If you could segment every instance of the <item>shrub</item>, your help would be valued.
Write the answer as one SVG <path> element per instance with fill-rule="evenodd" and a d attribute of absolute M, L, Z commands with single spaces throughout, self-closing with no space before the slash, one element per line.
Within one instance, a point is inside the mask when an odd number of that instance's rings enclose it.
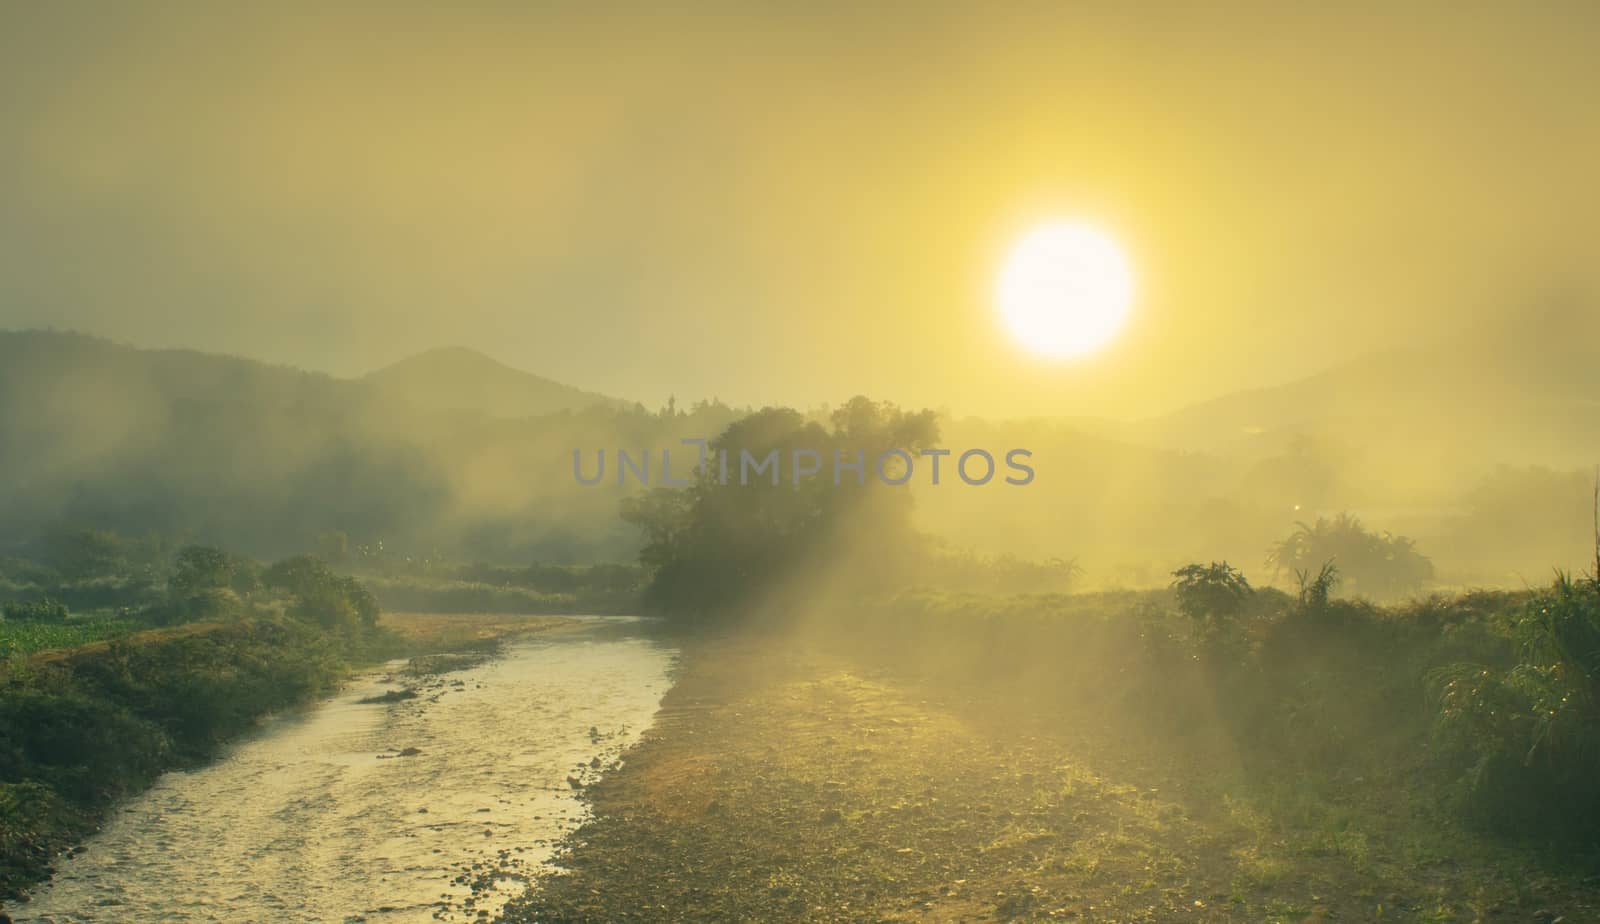
<path fill-rule="evenodd" d="M 1180 611 L 1198 624 L 1207 635 L 1214 636 L 1230 630 L 1244 611 L 1253 591 L 1244 575 L 1224 561 L 1204 565 L 1193 563 L 1174 571 L 1172 586 L 1176 594 Z"/>
<path fill-rule="evenodd" d="M 329 628 L 345 629 L 374 626 L 379 616 L 378 604 L 372 594 L 356 579 L 336 575 L 321 560 L 308 556 L 300 556 L 275 563 L 264 572 L 260 580 L 268 587 L 286 592 L 294 598 L 287 612 L 294 617 Z"/>
<path fill-rule="evenodd" d="M 1474 818 L 1496 829 L 1549 836 L 1574 836 L 1593 841 L 1600 835 L 1600 589 L 1594 581 L 1576 581 L 1563 574 L 1515 614 L 1512 626 L 1519 662 L 1507 669 L 1469 661 L 1431 671 L 1429 682 L 1438 709 L 1434 736 L 1462 773 L 1459 782 L 1464 805 Z"/>
<path fill-rule="evenodd" d="M 4 605 L 3 614 L 7 620 L 37 622 L 64 623 L 69 615 L 67 605 L 48 597 L 37 600 L 24 602 L 12 602 Z"/>

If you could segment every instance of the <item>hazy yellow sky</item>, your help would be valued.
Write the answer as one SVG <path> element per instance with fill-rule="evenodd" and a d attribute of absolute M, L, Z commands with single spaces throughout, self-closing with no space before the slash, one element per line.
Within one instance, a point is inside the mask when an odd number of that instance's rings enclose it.
<path fill-rule="evenodd" d="M 1147 414 L 1235 388 L 1281 381 L 1376 347 L 1522 310 L 1552 295 L 1594 291 L 1600 155 L 1600 17 L 1591 3 L 1510 4 L 1262 6 L 1023 4 L 706 5 L 695 14 L 608 5 L 480 3 L 413 9 L 9 3 L 0 8 L 0 325 L 76 328 L 146 345 L 210 348 L 353 375 L 436 344 L 463 344 L 564 382 L 657 404 L 667 396 L 808 405 L 861 393 L 985 414 Z M 1006 244 L 1036 221 L 1061 216 L 1092 219 L 1120 239 L 1138 270 L 1139 301 L 1124 336 L 1090 361 L 1055 363 L 1027 356 L 1000 328 L 990 294 Z"/>

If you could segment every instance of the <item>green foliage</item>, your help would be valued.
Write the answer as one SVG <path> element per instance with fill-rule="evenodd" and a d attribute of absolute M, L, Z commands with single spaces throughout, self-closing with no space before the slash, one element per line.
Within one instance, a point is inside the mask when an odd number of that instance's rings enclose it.
<path fill-rule="evenodd" d="M 123 540 L 113 532 L 89 529 L 58 529 L 46 533 L 41 542 L 41 559 L 67 580 L 80 580 L 110 576 L 126 568 L 126 559 Z"/>
<path fill-rule="evenodd" d="M 49 786 L 35 781 L 0 782 L 0 896 L 14 895 L 31 882 L 49 875 L 51 855 L 64 839 L 89 829 L 88 821 Z"/>
<path fill-rule="evenodd" d="M 6 570 L 49 582 L 50 591 L 116 608 L 120 616 L 74 613 L 52 596 L 6 603 L 0 627 L 0 684 L 0 901 L 47 873 L 50 856 L 93 826 L 116 797 L 138 790 L 165 769 L 202 759 L 263 716 L 329 689 L 347 657 L 383 652 L 384 638 L 370 631 L 380 615 L 376 598 L 360 581 L 334 574 L 317 559 L 291 559 L 268 569 L 269 589 L 287 597 L 288 618 L 276 614 L 280 600 L 245 600 L 259 586 L 256 566 L 210 546 L 188 545 L 177 551 L 168 572 L 160 541 L 128 542 L 113 534 L 73 531 L 54 535 L 38 545 L 54 564 Z M 202 622 L 217 625 L 133 634 L 150 623 Z M 167 575 L 161 591 L 143 572 Z M 62 650 L 42 658 L 26 657 L 46 650 Z"/>
<path fill-rule="evenodd" d="M 174 598 L 166 609 L 151 613 L 154 621 L 162 624 L 197 623 L 219 622 L 238 618 L 244 614 L 244 603 L 234 591 L 225 587 L 213 587 L 197 590 L 182 597 Z"/>
<path fill-rule="evenodd" d="M 356 579 L 337 575 L 322 561 L 310 556 L 298 556 L 275 563 L 262 573 L 262 582 L 266 587 L 288 593 L 292 599 L 288 612 L 297 618 L 315 623 L 327 629 L 351 630 L 375 625 L 380 612 L 376 599 L 369 590 Z"/>
<path fill-rule="evenodd" d="M 237 588 L 251 588 L 255 582 L 253 566 L 213 547 L 188 544 L 177 552 L 168 582 L 165 599 L 160 605 L 150 608 L 146 614 L 148 621 L 160 625 L 194 622 L 215 622 L 237 618 L 245 612 L 245 604 Z"/>
<path fill-rule="evenodd" d="M 1253 592 L 1244 574 L 1224 561 L 1204 565 L 1193 563 L 1174 571 L 1172 586 L 1182 613 L 1214 632 L 1234 622 L 1243 611 Z"/>
<path fill-rule="evenodd" d="M 536 563 L 521 567 L 511 567 L 476 564 L 464 566 L 454 572 L 456 579 L 505 587 L 514 587 L 550 594 L 611 594 L 637 592 L 643 585 L 647 576 L 641 566 L 629 564 L 563 565 Z"/>
<path fill-rule="evenodd" d="M 526 565 L 466 564 L 436 560 L 386 561 L 381 566 L 362 573 L 362 579 L 384 609 L 445 613 L 605 613 L 636 612 L 648 574 L 640 564 L 569 565 L 538 562 Z"/>
<path fill-rule="evenodd" d="M 197 545 L 187 545 L 176 554 L 173 570 L 168 582 L 169 588 L 175 595 L 184 596 L 206 590 L 228 587 L 234 577 L 235 563 L 227 553 L 217 548 Z"/>
<path fill-rule="evenodd" d="M 1269 552 L 1268 563 L 1276 574 L 1301 572 L 1331 562 L 1336 563 L 1340 574 L 1356 592 L 1377 599 L 1390 599 L 1419 590 L 1434 574 L 1433 563 L 1416 549 L 1414 541 L 1406 537 L 1370 532 L 1356 517 L 1343 513 L 1331 519 L 1320 517 L 1312 524 L 1298 523 L 1295 532 L 1274 546 Z"/>
<path fill-rule="evenodd" d="M 546 592 L 519 586 L 458 580 L 399 578 L 370 578 L 365 581 L 383 609 L 433 613 L 513 613 L 522 614 L 601 613 L 628 613 L 637 611 L 639 598 L 637 585 L 614 591 L 583 589 L 571 592 Z"/>
<path fill-rule="evenodd" d="M 847 474 L 835 485 L 831 467 L 835 457 L 872 466 L 883 452 L 896 448 L 912 452 L 934 444 L 939 434 L 932 412 L 909 412 L 859 396 L 832 413 L 828 429 L 790 409 L 769 408 L 736 421 L 708 445 L 708 460 L 719 460 L 725 452 L 735 473 L 723 484 L 717 462 L 706 465 L 685 489 L 659 489 L 623 503 L 622 516 L 641 529 L 645 542 L 639 559 L 652 571 L 646 602 L 680 620 L 711 620 L 825 558 L 836 556 L 845 547 L 872 558 L 858 560 L 856 574 L 884 577 L 905 565 L 897 556 L 911 540 L 908 495 L 869 477 L 859 480 Z M 785 473 L 796 451 L 815 451 L 822 461 L 822 472 L 807 479 L 755 477 L 744 484 L 736 472 L 744 452 L 759 460 L 775 452 Z"/>
<path fill-rule="evenodd" d="M 41 590 L 52 598 L 61 601 L 74 613 L 109 610 L 134 609 L 157 602 L 163 597 L 161 585 L 141 575 L 117 575 L 69 582 L 54 582 L 30 588 L 30 594 Z"/>
<path fill-rule="evenodd" d="M 60 602 L 47 597 L 38 600 L 6 603 L 3 609 L 3 615 L 7 621 L 53 623 L 64 623 L 69 615 L 68 607 Z"/>
<path fill-rule="evenodd" d="M 1314 578 L 1307 569 L 1297 569 L 1295 573 L 1298 587 L 1297 611 L 1314 616 L 1319 616 L 1328 612 L 1334 591 L 1340 582 L 1339 568 L 1331 561 L 1323 563 Z"/>
<path fill-rule="evenodd" d="M 54 790 L 75 802 L 93 802 L 112 797 L 128 783 L 148 779 L 159 769 L 169 744 L 158 725 L 142 720 L 112 702 L 69 684 L 63 689 L 37 688 L 9 691 L 0 701 L 0 780 L 48 780 Z"/>
<path fill-rule="evenodd" d="M 262 715 L 288 707 L 330 689 L 342 670 L 342 659 L 357 652 L 344 636 L 330 636 L 297 619 L 238 621 L 200 633 L 142 635 L 24 670 L 11 670 L 0 704 L 0 854 L 0 899 L 8 899 L 46 871 L 51 855 L 90 827 L 116 798 L 141 789 L 161 771 L 208 758 L 220 743 L 250 727 Z"/>
<path fill-rule="evenodd" d="M 1511 618 L 1509 629 L 1518 657 L 1510 667 L 1474 662 L 1456 663 L 1430 673 L 1429 680 L 1437 710 L 1435 737 L 1445 755 L 1458 763 L 1463 802 L 1474 815 L 1490 827 L 1540 836 L 1593 838 L 1600 829 L 1600 589 L 1594 581 L 1578 581 L 1560 573 L 1550 588 L 1538 594 Z"/>
<path fill-rule="evenodd" d="M 71 648 L 94 642 L 125 635 L 141 627 L 141 623 L 128 618 L 100 616 L 84 618 L 76 617 L 64 623 L 19 622 L 11 621 L 0 623 L 0 658 L 30 654 L 39 651 Z"/>
<path fill-rule="evenodd" d="M 837 621 L 822 623 L 823 633 L 874 665 L 896 665 L 923 673 L 934 684 L 980 683 L 997 698 L 1054 704 L 1114 725 L 1126 736 L 1148 735 L 1201 756 L 1224 752 L 1251 778 L 1291 792 L 1314 788 L 1345 794 L 1395 789 L 1428 814 L 1449 806 L 1452 784 L 1484 786 L 1469 802 L 1475 814 L 1488 807 L 1521 832 L 1593 837 L 1596 815 L 1571 825 L 1561 817 L 1594 797 L 1600 770 L 1577 755 L 1592 753 L 1592 723 L 1578 707 L 1586 699 L 1568 686 L 1546 686 L 1536 697 L 1498 682 L 1529 657 L 1544 665 L 1527 679 L 1594 677 L 1595 664 L 1576 654 L 1596 649 L 1589 587 L 1538 596 L 1497 591 L 1433 597 L 1386 609 L 1364 601 L 1327 600 L 1321 618 L 1308 618 L 1301 601 L 1273 589 L 1245 592 L 1243 577 L 1220 563 L 1180 569 L 1172 593 L 989 595 L 912 592 L 840 606 Z M 1443 678 L 1480 675 L 1497 682 L 1453 692 L 1454 722 L 1439 719 L 1438 700 L 1423 695 Z M 1560 775 L 1522 769 L 1522 760 L 1539 741 L 1537 767 L 1566 766 Z M 1488 748 L 1487 769 L 1474 778 L 1477 748 Z M 1227 613 L 1221 624 L 1235 631 L 1214 631 L 1214 613 Z M 1463 661 L 1474 665 L 1471 673 L 1449 669 Z M 1475 695 L 1480 708 L 1460 710 Z"/>

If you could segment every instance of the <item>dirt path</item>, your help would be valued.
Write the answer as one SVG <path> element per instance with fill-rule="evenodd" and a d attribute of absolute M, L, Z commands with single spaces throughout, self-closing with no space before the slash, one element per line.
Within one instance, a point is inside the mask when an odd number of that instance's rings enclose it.
<path fill-rule="evenodd" d="M 1413 844 L 1390 845 L 1357 832 L 1295 832 L 1176 759 L 1166 763 L 1106 740 L 1107 730 L 1064 732 L 1043 717 L 983 699 L 981 690 L 951 702 L 821 653 L 724 641 L 692 651 L 655 727 L 620 769 L 590 791 L 598 817 L 579 832 L 566 863 L 571 873 L 551 878 L 508 916 L 511 921 L 932 921 L 1065 920 L 1105 922 L 1196 921 L 1516 921 L 1595 921 L 1595 890 L 1570 881 L 1532 875 L 1474 848 L 1471 862 L 1433 857 Z"/>

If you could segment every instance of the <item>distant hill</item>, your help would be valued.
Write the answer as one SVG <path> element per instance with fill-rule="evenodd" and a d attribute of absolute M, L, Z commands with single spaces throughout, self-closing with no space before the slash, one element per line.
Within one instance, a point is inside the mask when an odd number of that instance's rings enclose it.
<path fill-rule="evenodd" d="M 743 412 L 715 402 L 664 415 L 512 369 L 468 349 L 433 350 L 353 381 L 235 357 L 178 350 L 143 350 L 79 334 L 0 331 L 0 553 L 53 527 L 79 526 L 204 539 L 264 557 L 312 548 L 326 529 L 407 556 L 459 555 L 485 561 L 621 560 L 633 555 L 638 535 L 615 515 L 626 490 L 613 482 L 584 488 L 573 479 L 573 450 L 679 447 L 683 438 L 714 436 Z M 1378 526 L 1422 538 L 1441 558 L 1501 577 L 1510 569 L 1592 561 L 1586 472 L 1600 457 L 1600 317 L 1540 315 L 1496 327 L 1455 331 L 1433 343 L 1374 354 L 1281 386 L 1235 393 L 1144 421 L 947 421 L 947 446 L 1028 447 L 1040 477 L 1028 489 L 946 487 L 918 492 L 923 522 L 961 541 L 1032 556 L 1042 549 L 1103 568 L 1148 568 L 1131 582 L 1161 581 L 1171 563 L 1220 555 L 1254 563 L 1304 516 L 1351 509 Z M 1497 472 L 1500 465 L 1551 467 L 1555 472 Z"/>
<path fill-rule="evenodd" d="M 219 537 L 250 551 L 292 547 L 321 530 L 349 523 L 348 529 L 393 534 L 412 522 L 427 521 L 441 504 L 445 481 L 437 468 L 408 446 L 395 409 L 365 386 L 321 374 L 234 357 L 175 350 L 142 350 L 75 333 L 0 332 L 0 466 L 8 475 L 0 484 L 0 543 L 17 541 L 41 527 L 62 523 L 109 528 L 135 535 L 150 531 Z"/>
<path fill-rule="evenodd" d="M 1372 354 L 1294 382 L 1231 394 L 1133 425 L 1124 435 L 1161 447 L 1254 455 L 1276 453 L 1297 436 L 1319 439 L 1395 459 L 1481 469 L 1498 463 L 1579 466 L 1600 462 L 1600 315 L 1590 310 L 1537 311 L 1507 322 L 1448 333 L 1434 343 Z"/>
<path fill-rule="evenodd" d="M 147 350 L 75 333 L 0 331 L 0 507 L 0 553 L 45 529 L 64 525 L 112 529 L 127 535 L 195 536 L 265 557 L 309 548 L 322 530 L 341 530 L 355 542 L 423 552 L 469 547 L 480 558 L 629 557 L 635 535 L 614 515 L 620 494 L 611 488 L 579 488 L 571 478 L 573 447 L 678 445 L 679 437 L 719 432 L 733 412 L 722 405 L 671 419 L 504 367 L 469 351 L 436 351 L 364 379 L 350 380 L 236 357 L 181 350 Z"/>
<path fill-rule="evenodd" d="M 476 351 L 458 346 L 429 350 L 368 374 L 362 381 L 385 396 L 422 409 L 444 411 L 473 411 L 495 417 L 516 418 L 535 416 L 566 410 L 581 410 L 598 406 L 620 408 L 628 402 L 568 386 L 506 365 Z"/>

